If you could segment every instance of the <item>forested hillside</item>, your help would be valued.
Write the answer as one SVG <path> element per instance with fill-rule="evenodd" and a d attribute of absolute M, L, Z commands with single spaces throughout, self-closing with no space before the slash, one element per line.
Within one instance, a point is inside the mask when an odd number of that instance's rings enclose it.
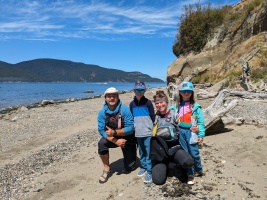
<path fill-rule="evenodd" d="M 34 60 L 26 61 L 15 64 L 11 64 L 4 62 L 0 62 L 0 81 L 17 81 L 40 82 L 134 82 L 137 80 L 141 80 L 147 82 L 163 82 L 163 80 L 157 78 L 153 78 L 146 74 L 142 74 L 141 72 L 127 72 L 120 70 L 101 67 L 97 65 L 93 65 L 75 62 L 63 60 L 49 59 L 38 59 Z"/>

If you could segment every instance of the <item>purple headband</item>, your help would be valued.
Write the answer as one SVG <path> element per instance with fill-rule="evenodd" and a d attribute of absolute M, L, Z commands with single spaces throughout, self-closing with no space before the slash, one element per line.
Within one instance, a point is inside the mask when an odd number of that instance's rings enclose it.
<path fill-rule="evenodd" d="M 168 103 L 168 98 L 167 97 L 163 97 L 161 98 L 157 98 L 154 100 L 154 104 L 155 103 L 162 101 L 166 101 L 164 102 Z"/>

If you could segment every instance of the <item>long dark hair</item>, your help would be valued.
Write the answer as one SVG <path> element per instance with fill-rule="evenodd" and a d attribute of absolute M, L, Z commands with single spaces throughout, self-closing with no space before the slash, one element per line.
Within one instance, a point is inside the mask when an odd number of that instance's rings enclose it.
<path fill-rule="evenodd" d="M 180 90 L 178 96 L 176 103 L 178 108 L 180 106 L 183 101 L 182 95 L 180 94 Z M 190 105 L 193 106 L 194 102 L 195 104 L 194 92 L 193 90 L 189 100 L 190 101 Z"/>

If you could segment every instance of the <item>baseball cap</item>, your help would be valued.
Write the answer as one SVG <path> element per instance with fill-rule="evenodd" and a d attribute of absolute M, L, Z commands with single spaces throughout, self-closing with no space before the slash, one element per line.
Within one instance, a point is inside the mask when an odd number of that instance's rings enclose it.
<path fill-rule="evenodd" d="M 194 91 L 194 87 L 192 83 L 190 82 L 182 82 L 179 89 L 181 91 L 187 90 Z"/>
<path fill-rule="evenodd" d="M 106 90 L 104 93 L 104 95 L 109 94 L 113 94 L 117 93 L 118 95 L 118 90 L 116 88 L 112 87 L 111 87 L 107 89 Z"/>
<path fill-rule="evenodd" d="M 141 81 L 137 81 L 134 85 L 134 89 L 141 89 L 145 90 L 146 88 L 145 83 Z"/>

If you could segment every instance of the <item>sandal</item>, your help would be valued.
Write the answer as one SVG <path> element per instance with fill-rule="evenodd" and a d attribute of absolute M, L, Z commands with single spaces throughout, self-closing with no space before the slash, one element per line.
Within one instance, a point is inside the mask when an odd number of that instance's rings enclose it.
<path fill-rule="evenodd" d="M 99 177 L 104 179 L 105 180 L 100 180 L 99 178 L 99 183 L 103 184 L 103 183 L 107 182 L 107 181 L 111 175 L 111 170 L 108 171 L 104 170 L 103 171 L 103 172 L 101 176 Z"/>

